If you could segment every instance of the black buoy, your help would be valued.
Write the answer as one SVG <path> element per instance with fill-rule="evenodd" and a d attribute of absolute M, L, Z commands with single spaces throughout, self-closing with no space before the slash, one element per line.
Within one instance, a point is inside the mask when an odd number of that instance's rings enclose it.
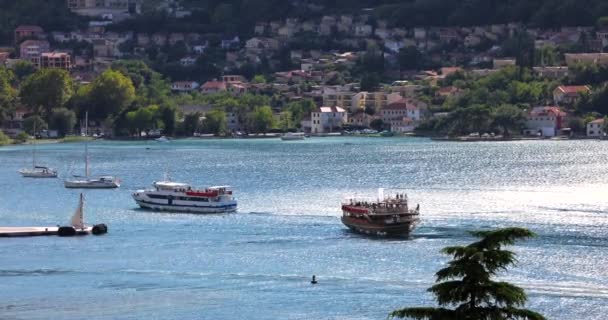
<path fill-rule="evenodd" d="M 58 236 L 62 237 L 66 237 L 75 236 L 76 234 L 76 230 L 74 227 L 70 226 L 63 226 L 58 228 Z"/>
<path fill-rule="evenodd" d="M 311 282 L 309 283 L 313 284 L 313 285 L 318 283 L 316 279 L 316 276 L 314 275 L 313 274 Z"/>
<path fill-rule="evenodd" d="M 95 235 L 101 235 L 107 233 L 107 229 L 108 231 L 107 225 L 103 224 L 96 224 L 98 225 L 94 225 L 92 229 L 92 234 Z"/>

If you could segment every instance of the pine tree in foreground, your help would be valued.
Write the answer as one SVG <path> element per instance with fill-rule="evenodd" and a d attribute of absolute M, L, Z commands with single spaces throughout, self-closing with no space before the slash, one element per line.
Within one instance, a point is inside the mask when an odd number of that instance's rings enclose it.
<path fill-rule="evenodd" d="M 447 266 L 436 273 L 436 284 L 427 290 L 434 293 L 440 308 L 426 307 L 408 308 L 392 311 L 390 317 L 430 320 L 505 320 L 509 319 L 536 320 L 545 320 L 544 316 L 533 311 L 523 308 L 528 298 L 523 289 L 506 282 L 493 281 L 492 278 L 517 262 L 513 252 L 501 249 L 506 245 L 512 245 L 516 240 L 534 237 L 534 233 L 526 229 L 518 228 L 507 228 L 494 231 L 477 231 L 470 234 L 482 239 L 466 246 L 445 247 L 442 252 L 454 257 Z"/>

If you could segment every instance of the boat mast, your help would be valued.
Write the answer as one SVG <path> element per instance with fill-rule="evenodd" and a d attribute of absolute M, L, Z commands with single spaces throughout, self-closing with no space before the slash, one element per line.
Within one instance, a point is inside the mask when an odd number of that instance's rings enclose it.
<path fill-rule="evenodd" d="M 89 165 L 88 146 L 88 110 L 85 114 L 85 175 L 88 179 L 89 175 Z"/>
<path fill-rule="evenodd" d="M 34 119 L 33 130 L 34 138 L 32 142 L 32 168 L 35 168 L 36 166 L 36 127 L 37 117 L 35 114 Z"/>

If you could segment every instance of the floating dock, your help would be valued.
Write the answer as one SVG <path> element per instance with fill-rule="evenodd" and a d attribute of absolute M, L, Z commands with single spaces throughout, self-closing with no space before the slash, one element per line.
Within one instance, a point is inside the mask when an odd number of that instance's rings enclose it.
<path fill-rule="evenodd" d="M 60 227 L 54 226 L 52 227 L 0 227 L 0 237 L 22 237 L 45 236 L 55 236 L 59 235 L 59 231 Z M 87 235 L 93 233 L 93 227 L 88 226 L 81 229 L 75 229 L 75 235 Z"/>

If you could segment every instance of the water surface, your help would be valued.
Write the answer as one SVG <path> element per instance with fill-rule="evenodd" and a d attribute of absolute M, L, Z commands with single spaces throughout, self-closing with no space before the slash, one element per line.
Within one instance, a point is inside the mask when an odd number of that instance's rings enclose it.
<path fill-rule="evenodd" d="M 425 139 L 335 137 L 288 142 L 277 140 L 184 140 L 163 144 L 152 142 L 96 142 L 90 144 L 92 172 L 99 174 L 116 174 L 124 181 L 121 189 L 86 191 L 86 218 L 90 223 L 105 222 L 111 231 L 103 237 L 0 239 L 0 319 L 384 319 L 393 308 L 435 304 L 426 290 L 433 283 L 434 273 L 448 260 L 438 252 L 443 246 L 470 243 L 469 230 L 514 226 L 532 228 L 540 237 L 513 247 L 521 262 L 502 278 L 525 287 L 530 295 L 529 306 L 553 319 L 604 319 L 608 311 L 608 196 L 608 143 L 597 141 L 546 141 L 463 143 L 435 142 Z M 25 146 L 0 148 L 0 225 L 53 225 L 67 222 L 77 203 L 78 191 L 64 189 L 61 180 L 32 180 L 20 178 L 16 170 L 30 163 L 31 148 Z M 378 187 L 406 188 L 412 202 L 420 203 L 423 221 L 410 240 L 378 240 L 351 233 L 340 223 L 339 201 L 347 195 L 375 195 Z M 239 202 L 239 214 L 204 216 L 147 212 L 137 209 L 129 194 L 162 178 L 165 171 L 175 180 L 201 186 L 231 184 Z M 58 168 L 62 176 L 83 172 L 83 144 L 57 144 L 38 147 L 41 162 Z M 308 283 L 314 273 L 320 282 L 314 287 Z"/>

